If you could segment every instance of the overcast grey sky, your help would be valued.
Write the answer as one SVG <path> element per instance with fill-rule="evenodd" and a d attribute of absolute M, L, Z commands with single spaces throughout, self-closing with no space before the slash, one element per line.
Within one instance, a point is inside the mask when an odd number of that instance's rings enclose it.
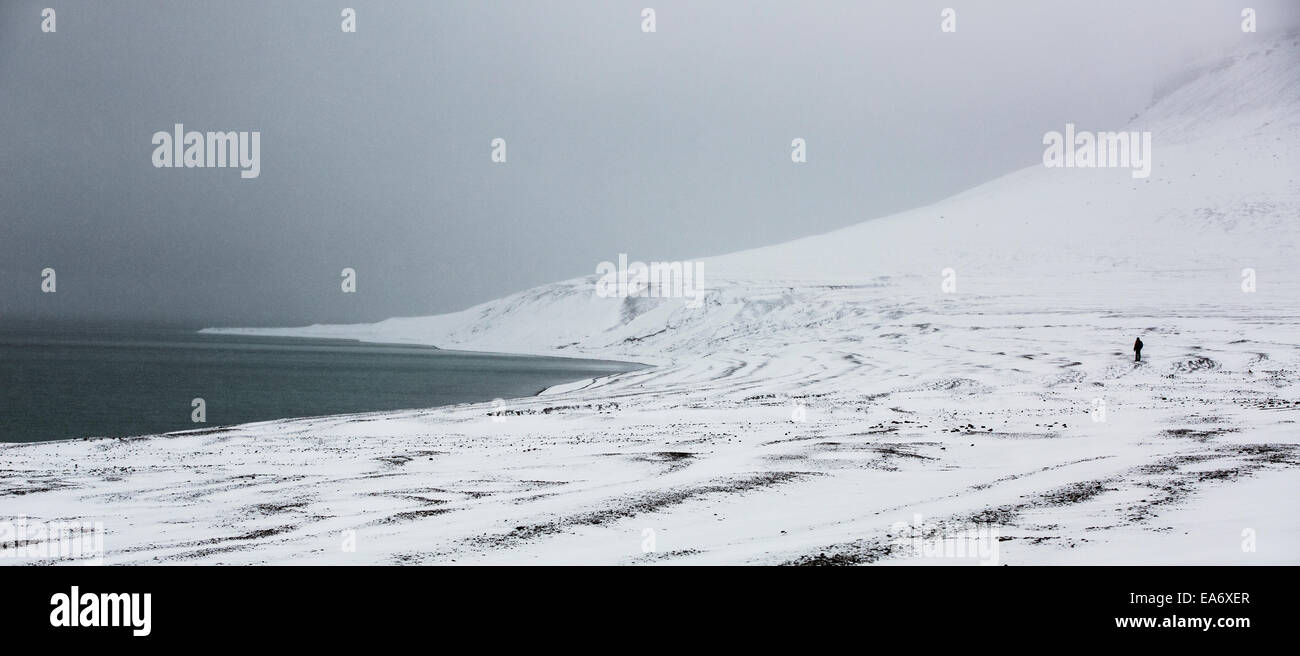
<path fill-rule="evenodd" d="M 366 321 L 455 310 L 534 285 L 595 272 L 596 264 L 626 251 L 634 259 L 687 259 L 775 243 L 925 204 L 1041 159 L 1043 133 L 1069 121 L 1094 130 L 1119 129 L 1150 100 L 1153 86 L 1180 63 L 1300 24 L 1298 2 L 1168 0 L 977 2 L 551 0 L 206 2 L 5 0 L 0 6 L 0 318 L 129 319 L 203 325 L 276 325 Z M 151 135 L 178 122 L 195 131 L 261 131 L 261 175 L 244 181 L 235 170 L 153 168 Z M 1257 9 L 1260 34 L 1240 32 L 1242 5 Z M 340 293 L 341 268 L 358 270 L 358 294 Z M 40 271 L 56 268 L 58 293 L 41 294 Z M 508 163 L 490 162 L 490 141 L 507 139 Z M 808 163 L 791 163 L 790 141 L 807 139 Z M 340 31 L 340 9 L 357 10 L 357 33 Z M 940 32 L 940 10 L 957 10 L 957 33 Z M 657 32 L 641 32 L 641 8 L 656 8 Z M 41 9 L 57 10 L 57 33 L 41 32 Z"/>

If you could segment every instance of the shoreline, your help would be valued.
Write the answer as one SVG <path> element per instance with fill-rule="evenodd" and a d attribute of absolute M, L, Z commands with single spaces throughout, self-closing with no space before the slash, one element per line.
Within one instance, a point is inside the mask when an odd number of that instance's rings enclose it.
<path fill-rule="evenodd" d="M 1256 557 L 1185 548 L 1162 527 L 1198 516 L 1201 534 L 1240 529 L 1226 506 L 1254 489 L 1285 489 L 1300 480 L 1300 443 L 1290 428 L 1300 416 L 1289 371 L 1300 370 L 1300 326 L 1282 327 L 1267 317 L 1292 316 L 1294 306 L 1273 307 L 1264 316 L 1239 307 L 1210 317 L 1164 307 L 1153 316 L 1117 314 L 1108 306 L 1029 315 L 989 298 L 943 299 L 899 313 L 888 289 L 804 289 L 777 307 L 743 287 L 728 295 L 772 312 L 801 311 L 823 328 L 816 342 L 778 333 L 734 343 L 726 334 L 697 356 L 508 401 L 503 415 L 490 403 L 300 418 L 185 432 L 158 439 L 60 441 L 0 448 L 12 471 L 0 484 L 0 516 L 40 503 L 43 515 L 101 517 L 109 531 L 107 563 L 507 563 L 707 564 L 786 563 L 978 564 L 917 559 L 891 537 L 891 525 L 921 516 L 925 528 L 956 536 L 985 525 L 1000 530 L 999 563 L 1146 563 L 1156 553 L 1169 562 L 1296 562 L 1274 550 Z M 1126 334 L 1153 327 L 1140 368 L 1116 346 Z M 1089 420 L 1090 400 L 1101 393 L 1109 403 L 1106 423 Z M 1300 539 L 1300 520 L 1283 517 L 1270 529 Z M 642 531 L 649 527 L 658 538 L 656 552 L 641 552 Z M 340 534 L 355 531 L 358 551 L 339 551 Z M 681 340 L 695 333 L 689 324 L 662 339 Z M 821 307 L 835 308 L 837 319 L 822 318 Z"/>

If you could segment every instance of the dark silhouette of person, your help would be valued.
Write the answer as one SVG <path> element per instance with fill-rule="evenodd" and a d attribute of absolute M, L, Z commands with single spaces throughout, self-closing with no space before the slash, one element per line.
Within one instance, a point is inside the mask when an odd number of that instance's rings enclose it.
<path fill-rule="evenodd" d="M 1135 355 L 1135 362 L 1141 361 L 1141 351 L 1143 347 L 1143 343 L 1139 337 L 1135 341 L 1133 348 Z"/>

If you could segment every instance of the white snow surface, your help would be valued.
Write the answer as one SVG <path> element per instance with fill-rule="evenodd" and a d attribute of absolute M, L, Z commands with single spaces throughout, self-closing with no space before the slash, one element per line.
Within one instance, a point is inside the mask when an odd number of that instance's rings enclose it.
<path fill-rule="evenodd" d="M 501 417 L 487 404 L 275 421 L 149 437 L 5 445 L 0 450 L 0 518 L 103 520 L 108 563 L 884 564 L 1199 563 L 1300 563 L 1300 518 L 1291 506 L 1300 489 L 1300 277 L 1295 273 L 1300 244 L 1300 38 L 1288 35 L 1245 48 L 1174 79 L 1127 129 L 1153 132 L 1152 176 L 1134 180 L 1127 169 L 1023 169 L 928 206 L 795 241 L 703 260 L 708 296 L 696 309 L 679 299 L 598 297 L 592 276 L 545 285 L 451 314 L 351 325 L 219 330 L 230 333 L 347 338 L 487 351 L 625 359 L 656 366 L 508 401 Z M 914 536 L 942 539 L 993 528 L 996 559 L 916 554 Z M 941 291 L 941 270 L 955 270 L 956 292 Z M 1246 267 L 1257 275 L 1257 292 L 1241 289 Z M 1131 343 L 1145 341 L 1144 363 L 1132 363 Z M 1063 126 L 1026 127 L 1032 138 Z"/>

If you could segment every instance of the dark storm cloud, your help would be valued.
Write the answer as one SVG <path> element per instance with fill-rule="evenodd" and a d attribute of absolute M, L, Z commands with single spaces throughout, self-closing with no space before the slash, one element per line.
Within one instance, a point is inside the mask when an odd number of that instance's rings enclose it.
<path fill-rule="evenodd" d="M 1116 130 L 1148 102 L 1154 84 L 1180 62 L 1297 24 L 1294 2 L 1255 2 L 1261 34 L 1240 33 L 1241 2 L 939 2 L 481 2 L 42 2 L 0 3 L 0 317 L 137 319 L 207 325 L 269 325 L 359 321 L 449 311 L 542 282 L 593 273 L 596 263 L 626 252 L 639 259 L 691 258 L 779 242 L 926 203 L 1038 160 L 1041 134 L 1069 122 Z M 151 165 L 151 135 L 179 123 L 198 131 L 260 131 L 261 175 L 245 181 L 235 169 L 167 169 Z M 793 167 L 788 154 L 793 137 L 807 139 L 809 162 Z M 339 271 L 348 266 L 358 271 L 358 294 L 340 294 Z M 947 5 L 957 9 L 958 33 L 941 34 L 939 11 Z M 341 7 L 357 9 L 358 32 L 344 35 L 339 28 Z M 40 270 L 57 269 L 58 293 L 40 293 Z M 489 142 L 507 139 L 509 163 L 491 163 Z M 643 6 L 657 9 L 657 33 L 640 32 Z M 40 32 L 41 8 L 57 10 L 57 33 Z"/>

